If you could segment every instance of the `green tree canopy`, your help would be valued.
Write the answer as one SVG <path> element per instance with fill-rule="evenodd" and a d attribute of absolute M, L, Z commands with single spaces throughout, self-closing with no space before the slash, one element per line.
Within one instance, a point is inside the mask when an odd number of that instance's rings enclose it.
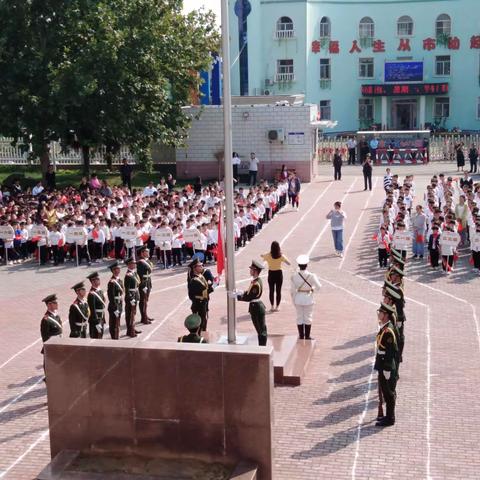
<path fill-rule="evenodd" d="M 47 147 L 50 140 L 58 140 L 66 147 L 81 149 L 88 170 L 90 149 L 104 144 L 111 153 L 126 144 L 137 154 L 147 151 L 153 140 L 169 145 L 177 145 L 190 121 L 181 108 L 190 103 L 191 92 L 198 89 L 200 79 L 196 72 L 209 66 L 211 52 L 217 49 L 218 39 L 212 12 L 197 11 L 183 16 L 179 0 L 0 0 L 0 134 L 32 143 L 35 154 L 48 159 Z"/>

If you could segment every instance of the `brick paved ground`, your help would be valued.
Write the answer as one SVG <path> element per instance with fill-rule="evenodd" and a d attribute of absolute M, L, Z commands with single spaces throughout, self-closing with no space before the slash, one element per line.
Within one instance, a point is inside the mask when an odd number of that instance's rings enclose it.
<path fill-rule="evenodd" d="M 322 478 L 471 479 L 479 477 L 480 411 L 477 390 L 480 344 L 478 312 L 480 280 L 471 271 L 465 251 L 455 272 L 449 277 L 430 270 L 418 261 L 409 265 L 405 359 L 398 387 L 397 425 L 382 431 L 373 426 L 376 412 L 376 379 L 372 372 L 373 342 L 376 329 L 376 310 L 380 297 L 379 282 L 384 274 L 377 269 L 375 246 L 370 239 L 379 219 L 378 207 L 383 197 L 380 177 L 376 178 L 374 192 L 364 192 L 360 167 L 345 167 L 342 182 L 331 182 L 329 169 L 302 192 L 300 212 L 284 211 L 236 257 L 237 278 L 245 284 L 250 260 L 268 249 L 272 239 L 282 241 L 284 251 L 293 261 L 299 253 L 310 252 L 312 270 L 320 276 L 323 288 L 317 299 L 313 332 L 317 340 L 316 352 L 303 385 L 296 388 L 284 387 L 275 389 L 275 449 L 276 479 L 317 479 Z M 40 299 L 54 290 L 61 296 L 60 310 L 65 320 L 72 294 L 69 287 L 91 271 L 85 267 L 64 266 L 38 269 L 31 265 L 0 267 L 0 307 L 3 328 L 0 346 L 0 478 L 32 479 L 49 460 L 48 428 L 45 389 L 42 378 L 39 332 L 39 321 L 44 311 Z M 190 304 L 186 300 L 185 271 L 175 274 L 159 271 L 155 273 L 151 312 L 157 321 L 143 330 L 142 338 L 154 340 L 174 339 L 183 329 L 181 324 Z M 325 216 L 333 201 L 343 198 L 348 218 L 345 239 L 347 251 L 343 261 L 332 254 L 332 240 Z M 281 311 L 267 316 L 269 333 L 294 333 L 296 328 L 286 283 Z M 225 330 L 225 291 L 220 287 L 212 301 L 210 328 L 219 334 Z M 452 170 L 452 165 L 395 167 L 400 176 L 410 171 L 416 174 L 417 192 L 421 192 L 431 173 Z M 238 305 L 238 332 L 253 333 L 246 303 Z M 106 268 L 102 267 L 102 278 L 107 279 Z M 383 169 L 377 168 L 374 173 L 383 174 Z"/>

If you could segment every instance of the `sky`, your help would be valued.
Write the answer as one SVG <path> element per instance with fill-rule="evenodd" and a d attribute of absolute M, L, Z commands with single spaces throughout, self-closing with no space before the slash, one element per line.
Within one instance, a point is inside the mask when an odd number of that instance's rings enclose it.
<path fill-rule="evenodd" d="M 220 25 L 220 0 L 184 0 L 184 11 L 189 12 L 192 10 L 200 8 L 202 6 L 213 11 L 216 15 L 216 22 L 219 27 Z"/>

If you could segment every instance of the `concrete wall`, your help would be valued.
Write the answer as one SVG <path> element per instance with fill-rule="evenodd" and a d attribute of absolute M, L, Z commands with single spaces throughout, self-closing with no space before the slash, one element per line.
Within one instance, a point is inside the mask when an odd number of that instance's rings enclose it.
<path fill-rule="evenodd" d="M 247 162 L 251 152 L 255 152 L 260 161 L 258 177 L 270 179 L 275 177 L 275 173 L 284 163 L 289 168 L 295 168 L 302 181 L 311 181 L 314 150 L 313 146 L 316 129 L 311 127 L 310 122 L 316 118 L 317 107 L 314 105 L 288 106 L 261 105 L 249 106 L 238 106 L 232 107 L 233 151 L 237 152 L 243 161 Z M 194 118 L 186 140 L 187 148 L 178 148 L 176 152 L 177 170 L 177 178 L 193 178 L 198 175 L 204 178 L 222 178 L 223 174 L 222 160 L 215 158 L 222 156 L 224 147 L 223 132 L 223 107 L 208 106 L 202 111 L 198 119 Z M 283 127 L 286 137 L 283 143 L 278 141 L 268 142 L 267 131 Z M 288 138 L 290 132 L 304 133 L 304 144 L 290 144 Z M 201 111 L 196 107 L 188 108 L 188 113 L 195 117 Z"/>
<path fill-rule="evenodd" d="M 273 404 L 273 364 L 271 347 L 202 345 L 155 342 L 113 342 L 106 340 L 54 339 L 46 343 L 45 350 L 51 452 L 52 458 L 62 450 L 79 450 L 83 452 L 133 454 L 151 457 L 189 457 L 211 462 L 234 464 L 241 460 L 249 460 L 259 466 L 259 479 L 273 479 L 272 444 Z"/>

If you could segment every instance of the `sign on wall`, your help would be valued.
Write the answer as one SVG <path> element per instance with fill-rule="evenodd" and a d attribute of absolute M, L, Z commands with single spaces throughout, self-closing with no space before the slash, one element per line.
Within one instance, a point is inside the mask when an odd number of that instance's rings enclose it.
<path fill-rule="evenodd" d="M 411 84 L 405 83 L 407 84 L 391 84 L 369 85 L 362 85 L 361 92 L 363 96 L 400 96 L 423 95 L 429 95 L 448 94 L 449 90 L 449 83 L 431 83 Z"/>
<path fill-rule="evenodd" d="M 303 132 L 288 132 L 287 139 L 287 143 L 290 145 L 304 145 L 305 143 L 305 133 Z"/>
<path fill-rule="evenodd" d="M 386 62 L 385 65 L 384 74 L 385 82 L 423 82 L 423 62 Z"/>

